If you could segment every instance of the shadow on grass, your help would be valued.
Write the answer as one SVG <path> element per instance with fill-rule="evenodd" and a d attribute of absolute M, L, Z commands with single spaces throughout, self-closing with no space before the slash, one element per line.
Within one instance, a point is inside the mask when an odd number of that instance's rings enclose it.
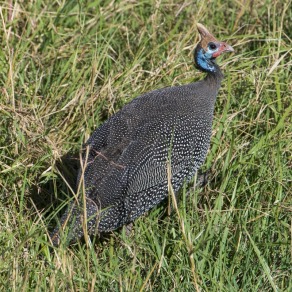
<path fill-rule="evenodd" d="M 63 209 L 59 210 L 60 205 L 69 198 L 72 197 L 72 191 L 70 190 L 76 191 L 76 183 L 78 174 L 79 164 L 79 152 L 69 152 L 61 157 L 59 161 L 56 162 L 55 168 L 58 170 L 59 174 L 55 174 L 50 177 L 45 181 L 41 181 L 40 177 L 35 185 L 33 185 L 30 191 L 30 196 L 31 202 L 27 204 L 29 208 L 36 209 L 37 212 L 42 213 L 44 217 L 50 221 L 50 225 L 49 229 L 53 228 L 61 214 L 65 211 L 65 206 Z"/>
<path fill-rule="evenodd" d="M 67 207 L 66 201 L 72 197 L 72 189 L 75 193 L 77 186 L 76 186 L 80 163 L 80 156 L 79 152 L 68 152 L 57 161 L 55 167 L 58 173 L 50 178 L 45 182 L 42 182 L 40 177 L 36 184 L 30 189 L 30 202 L 28 202 L 28 208 L 36 211 L 34 213 L 37 218 L 40 213 L 44 219 L 49 235 L 58 224 L 61 217 L 64 213 Z M 90 236 L 93 244 L 97 242 L 102 245 L 107 243 L 111 237 L 112 232 L 99 234 L 94 236 Z M 83 237 L 72 245 L 80 244 L 82 245 L 85 241 Z"/>

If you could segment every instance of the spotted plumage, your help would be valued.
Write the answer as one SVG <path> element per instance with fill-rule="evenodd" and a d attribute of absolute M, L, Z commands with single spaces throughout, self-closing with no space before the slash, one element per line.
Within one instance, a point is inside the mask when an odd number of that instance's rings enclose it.
<path fill-rule="evenodd" d="M 85 144 L 77 184 L 77 188 L 84 185 L 86 203 L 83 207 L 84 200 L 74 201 L 70 205 L 60 221 L 62 225 L 54 230 L 51 237 L 54 244 L 59 244 L 60 236 L 60 229 L 69 226 L 68 241 L 72 242 L 83 236 L 85 227 L 89 234 L 101 232 L 108 232 L 131 222 L 152 208 L 168 196 L 168 178 L 167 165 L 171 165 L 171 181 L 174 191 L 178 192 L 181 187 L 192 178 L 205 159 L 210 142 L 214 105 L 223 76 L 215 60 L 222 52 L 233 51 L 232 47 L 215 39 L 202 24 L 197 24 L 201 39 L 194 52 L 194 58 L 196 67 L 207 74 L 203 80 L 186 85 L 160 89 L 141 95 L 125 106 L 96 130 Z"/>

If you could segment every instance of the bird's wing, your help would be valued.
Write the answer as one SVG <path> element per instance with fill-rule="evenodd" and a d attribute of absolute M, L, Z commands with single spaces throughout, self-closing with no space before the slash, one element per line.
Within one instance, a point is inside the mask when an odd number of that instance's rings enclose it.
<path fill-rule="evenodd" d="M 128 192 L 134 193 L 144 191 L 156 185 L 167 182 L 168 172 L 171 172 L 171 176 L 175 177 L 186 169 L 192 164 L 193 140 L 186 140 L 180 145 L 174 142 L 181 135 L 180 125 L 161 123 L 152 123 L 143 127 L 143 130 L 139 131 L 144 135 L 133 141 L 132 141 L 124 152 L 120 159 L 120 161 L 129 167 L 128 176 Z M 188 136 L 187 130 L 183 133 Z"/>

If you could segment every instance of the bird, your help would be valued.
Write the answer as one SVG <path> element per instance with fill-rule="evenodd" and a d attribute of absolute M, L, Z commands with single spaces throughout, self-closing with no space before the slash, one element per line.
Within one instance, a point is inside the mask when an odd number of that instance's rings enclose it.
<path fill-rule="evenodd" d="M 71 201 L 56 227 L 50 235 L 53 245 L 58 246 L 61 241 L 61 235 L 67 230 L 66 240 L 69 244 L 75 242 L 84 236 L 85 230 L 89 236 L 109 232 L 131 223 L 168 197 L 169 193 L 169 164 L 171 171 L 170 182 L 176 195 L 184 184 L 191 180 L 205 160 L 210 144 L 215 101 L 220 87 L 223 75 L 215 59 L 225 52 L 234 52 L 233 47 L 224 42 L 218 41 L 207 29 L 204 25 L 197 23 L 197 27 L 200 39 L 194 51 L 194 66 L 207 75 L 199 81 L 184 85 L 167 87 L 148 92 L 135 98 L 107 120 L 94 131 L 83 147 L 76 187 L 81 196 Z"/>

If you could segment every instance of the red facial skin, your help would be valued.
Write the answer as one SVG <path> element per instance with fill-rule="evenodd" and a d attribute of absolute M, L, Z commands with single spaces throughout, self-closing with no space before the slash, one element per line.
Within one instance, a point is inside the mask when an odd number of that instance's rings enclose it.
<path fill-rule="evenodd" d="M 219 56 L 220 55 L 222 54 L 220 53 L 227 52 L 234 52 L 234 49 L 229 45 L 224 42 L 220 42 L 219 45 L 217 52 L 216 52 L 213 54 L 212 55 L 213 58 L 215 58 Z"/>

